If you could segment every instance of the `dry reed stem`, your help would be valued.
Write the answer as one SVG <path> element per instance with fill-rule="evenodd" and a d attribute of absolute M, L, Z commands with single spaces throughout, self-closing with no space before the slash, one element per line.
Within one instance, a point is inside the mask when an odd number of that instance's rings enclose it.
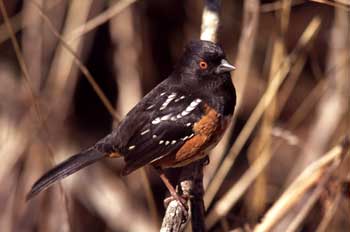
<path fill-rule="evenodd" d="M 297 109 L 290 117 L 288 121 L 287 125 L 290 125 L 288 127 L 293 129 L 297 127 L 302 121 L 310 112 L 320 99 L 321 97 L 324 93 L 328 85 L 327 84 L 327 79 L 321 79 L 317 84 L 310 92 L 306 97 L 299 107 Z"/>
<path fill-rule="evenodd" d="M 314 37 L 318 31 L 320 24 L 320 19 L 316 17 L 309 24 L 305 30 L 300 38 L 296 47 L 292 52 L 285 60 L 278 71 L 275 75 L 280 78 L 274 78 L 267 88 L 261 99 L 253 111 L 253 112 L 244 126 L 230 150 L 229 153 L 223 162 L 208 188 L 204 198 L 206 207 L 209 207 L 213 199 L 223 182 L 227 174 L 230 170 L 234 163 L 237 156 L 243 147 L 251 133 L 269 104 L 272 101 L 278 90 L 278 89 L 286 77 L 289 71 L 291 66 L 299 55 L 306 47 Z"/>
<path fill-rule="evenodd" d="M 96 82 L 89 71 L 86 67 L 80 60 L 78 56 L 74 51 L 67 43 L 64 39 L 55 28 L 48 17 L 46 15 L 42 10 L 36 3 L 32 1 L 32 2 L 36 7 L 41 16 L 44 20 L 46 24 L 54 35 L 58 38 L 64 48 L 68 50 L 73 57 L 76 64 L 87 79 L 98 96 L 106 108 L 113 117 L 120 121 L 120 117 L 116 114 L 114 109 L 112 105 L 106 96 Z"/>
<path fill-rule="evenodd" d="M 269 159 L 271 151 L 271 145 L 272 143 L 270 134 L 271 134 L 274 121 L 277 116 L 276 111 L 277 102 L 275 97 L 266 109 L 262 117 L 261 125 L 257 134 L 258 134 L 253 140 L 248 149 L 247 155 L 250 165 L 259 157 L 265 156 Z M 252 219 L 256 219 L 260 213 L 264 210 L 267 199 L 266 180 L 266 175 L 262 169 L 260 173 L 256 178 L 252 186 L 252 190 L 248 192 L 246 203 L 249 209 L 248 217 Z M 284 47 L 281 38 L 277 38 L 273 44 L 273 50 L 272 55 L 271 68 L 269 78 L 269 83 L 271 83 L 274 78 L 281 78 L 274 75 L 278 70 L 281 60 L 284 60 L 285 54 Z"/>
<path fill-rule="evenodd" d="M 332 175 L 332 174 L 339 165 L 340 164 L 340 160 L 336 160 L 325 172 L 325 173 L 316 184 L 317 185 L 316 187 L 310 195 L 309 197 L 303 205 L 301 209 L 298 210 L 298 214 L 296 216 L 290 223 L 286 229 L 286 232 L 293 232 L 298 231 L 298 229 L 312 208 L 314 206 L 324 190 L 326 185 L 330 179 Z"/>
<path fill-rule="evenodd" d="M 141 202 L 135 199 L 132 199 L 133 194 L 130 194 L 127 187 L 120 178 L 107 168 L 107 169 L 97 162 L 96 164 L 88 168 L 88 170 L 82 170 L 78 173 L 67 178 L 62 183 L 66 191 L 88 209 L 89 209 L 99 216 L 113 231 L 143 231 L 147 232 L 156 231 L 156 227 L 149 218 L 148 211 L 141 207 L 140 208 Z M 75 154 L 80 148 L 67 144 L 58 148 L 56 151 L 56 156 L 61 160 L 65 159 L 66 154 Z"/>
<path fill-rule="evenodd" d="M 309 1 L 323 4 L 328 5 L 334 7 L 338 9 L 349 11 L 350 11 L 350 2 L 343 1 L 337 0 L 339 1 L 334 1 L 334 2 L 327 0 L 309 0 Z"/>
<path fill-rule="evenodd" d="M 120 13 L 117 17 L 112 18 L 110 22 L 110 29 L 111 37 L 114 47 L 116 47 L 113 57 L 115 71 L 117 74 L 116 80 L 118 88 L 118 101 L 116 103 L 119 115 L 126 115 L 131 109 L 135 105 L 140 101 L 142 94 L 140 75 L 138 67 L 138 63 L 140 42 L 140 35 L 134 28 L 135 22 L 134 24 L 133 12 L 132 8 L 127 8 L 122 12 L 119 12 L 127 6 L 124 3 L 123 8 L 114 6 L 125 1 L 121 1 L 111 7 L 113 10 L 111 15 L 113 16 Z M 158 225 L 159 221 L 157 209 L 155 201 L 148 177 L 146 168 L 142 167 L 140 171 L 141 182 L 145 193 L 147 202 L 154 225 Z M 134 175 L 138 177 L 133 181 L 139 181 L 139 175 Z M 103 13 L 96 17 L 96 18 L 102 15 Z"/>
<path fill-rule="evenodd" d="M 280 109 L 278 108 L 279 98 L 276 93 L 276 97 L 272 100 L 270 104 L 266 109 L 262 117 L 261 125 L 257 134 L 258 134 L 248 148 L 248 159 L 250 164 L 260 156 L 265 156 L 269 159 L 272 155 L 271 152 L 272 139 L 271 135 L 273 130 L 274 121 L 278 118 Z M 291 0 L 284 0 L 282 3 L 282 7 L 279 16 L 279 27 L 276 34 L 272 40 L 272 51 L 270 67 L 268 78 L 269 84 L 275 78 L 279 78 L 274 76 L 280 66 L 286 55 L 286 51 L 284 41 L 289 22 L 291 7 Z M 267 177 L 263 169 L 254 182 L 246 198 L 246 203 L 249 210 L 248 213 L 248 217 L 253 220 L 257 220 L 259 216 L 264 210 L 266 206 L 268 196 L 267 189 Z M 295 69 L 300 60 L 305 60 L 304 56 L 300 56 L 291 68 L 290 73 L 292 73 Z M 289 89 L 290 92 L 291 90 L 289 83 L 285 83 L 284 87 Z M 291 76 L 285 81 L 287 82 L 291 80 Z M 283 93 L 283 89 L 279 92 Z"/>
<path fill-rule="evenodd" d="M 327 77 L 330 87 L 322 97 L 319 105 L 318 106 L 315 121 L 311 127 L 309 135 L 302 152 L 304 155 L 299 156 L 292 170 L 289 175 L 287 182 L 297 175 L 300 171 L 319 156 L 324 153 L 327 145 L 341 119 L 345 113 L 345 105 L 347 104 L 346 93 L 349 89 L 347 77 L 347 68 L 340 70 L 335 69 L 331 72 L 327 72 Z M 348 44 L 347 37 L 349 30 L 350 22 L 348 18 L 348 14 L 342 10 L 336 10 L 334 24 L 331 33 L 331 42 L 332 46 L 329 47 L 328 65 L 328 70 L 340 63 L 346 56 L 342 51 L 347 49 Z"/>
<path fill-rule="evenodd" d="M 276 115 L 279 116 L 284 108 L 296 85 L 296 84 L 299 79 L 300 75 L 302 72 L 306 62 L 306 57 L 303 57 L 303 60 L 301 57 L 296 63 L 293 69 L 291 69 L 290 76 L 285 82 L 285 83 L 281 88 L 280 95 L 279 93 L 278 100 L 278 105 Z M 305 101 L 304 101 L 300 104 L 304 104 Z M 301 107 L 298 107 L 298 111 L 299 109 Z"/>
<path fill-rule="evenodd" d="M 53 113 L 57 117 L 65 117 L 65 114 L 60 112 L 68 112 L 67 108 L 72 98 L 78 78 L 76 65 L 74 67 L 74 56 L 72 56 L 68 50 L 66 50 L 62 43 L 58 43 L 58 45 L 54 52 L 47 79 L 43 95 L 48 104 L 54 108 Z M 71 1 L 68 6 L 62 30 L 62 37 L 64 38 L 67 33 L 77 26 L 85 23 L 87 19 L 93 3 L 93 0 L 77 1 Z M 80 39 L 73 42 L 67 42 L 67 44 L 74 53 L 80 58 L 84 40 Z M 62 121 L 62 119 L 57 119 L 57 121 Z M 35 3 L 38 7 L 42 8 Z M 37 8 L 35 12 L 38 12 Z"/>
<path fill-rule="evenodd" d="M 144 191 L 146 195 L 147 204 L 149 209 L 153 224 L 156 225 L 160 224 L 159 223 L 159 216 L 156 203 L 155 198 L 152 191 L 150 179 L 149 180 L 147 169 L 146 167 L 142 167 L 140 170 L 140 172 L 141 180 Z"/>
<path fill-rule="evenodd" d="M 39 90 L 42 79 L 42 71 L 41 66 L 42 68 L 43 52 L 43 36 L 41 24 L 42 24 L 41 18 L 36 14 L 36 10 L 29 2 L 24 2 L 22 14 L 23 16 L 23 23 L 27 22 L 31 24 L 31 26 L 24 29 L 22 33 L 22 49 L 24 61 L 27 64 L 29 75 L 32 79 L 31 78 L 31 83 L 35 92 L 38 92 Z M 43 0 L 37 0 L 38 5 L 43 5 Z M 34 53 L 37 56 L 33 56 Z"/>
<path fill-rule="evenodd" d="M 348 151 L 349 147 L 349 141 L 345 140 L 342 145 L 337 145 L 319 159 L 308 166 L 293 182 L 285 191 L 281 196 L 269 210 L 265 215 L 261 223 L 255 227 L 254 232 L 261 232 L 270 231 L 291 208 L 297 203 L 301 200 L 302 196 L 322 178 L 327 170 L 327 167 L 338 160 L 343 158 Z"/>
<path fill-rule="evenodd" d="M 326 212 L 321 220 L 321 222 L 318 226 L 316 230 L 316 232 L 323 232 L 327 231 L 327 227 L 328 227 L 336 212 L 341 202 L 342 196 L 342 192 L 338 192 L 334 200 L 331 204 L 329 208 Z"/>
<path fill-rule="evenodd" d="M 205 5 L 203 10 L 202 19 L 201 30 L 200 39 L 209 41 L 216 42 L 217 38 L 217 32 L 219 25 L 219 16 L 220 0 L 205 0 Z"/>
<path fill-rule="evenodd" d="M 264 13 L 268 13 L 274 11 L 278 11 L 282 9 L 283 7 L 283 1 L 274 1 L 276 2 L 262 4 L 261 7 L 261 12 Z M 307 2 L 307 0 L 294 0 L 293 2 L 292 0 L 291 6 L 297 6 L 303 4 Z"/>
<path fill-rule="evenodd" d="M 35 111 L 37 117 L 41 128 L 43 128 L 44 132 L 46 138 L 42 140 L 48 152 L 51 164 L 55 163 L 54 160 L 53 149 L 50 143 L 49 138 L 49 132 L 48 127 L 45 121 L 44 121 L 42 113 L 39 104 L 39 100 L 37 97 L 31 84 L 31 79 L 29 73 L 28 68 L 24 60 L 18 43 L 15 37 L 15 34 L 10 23 L 5 6 L 3 0 L 0 0 L 0 9 L 4 19 L 5 23 L 7 26 L 15 52 L 18 61 L 25 80 L 25 86 L 28 90 L 30 95 L 30 99 Z M 72 228 L 69 219 L 69 213 L 67 199 L 65 193 L 61 184 L 59 184 L 59 188 L 62 195 L 64 199 L 64 204 L 67 217 L 68 225 L 69 223 L 69 228 Z"/>
<path fill-rule="evenodd" d="M 43 118 L 39 104 L 39 100 L 31 84 L 31 79 L 29 73 L 28 68 L 25 62 L 24 61 L 23 56 L 21 52 L 20 47 L 16 39 L 14 32 L 10 23 L 9 19 L 3 0 L 0 0 L 0 9 L 4 19 L 5 23 L 10 34 L 12 44 L 14 48 L 16 56 L 20 66 L 25 82 L 25 86 L 29 92 L 30 98 L 34 106 L 34 109 L 38 119 L 39 123 L 42 123 L 44 129 L 47 135 L 48 135 L 48 128 L 43 119 Z M 53 157 L 53 150 L 47 142 L 47 147 L 51 157 L 52 155 Z"/>
<path fill-rule="evenodd" d="M 106 22 L 121 12 L 132 4 L 138 0 L 121 0 L 111 6 L 105 11 L 100 14 L 94 18 L 88 21 L 75 29 L 67 35 L 66 41 L 71 42 L 71 41 L 76 39 L 87 33 Z"/>
<path fill-rule="evenodd" d="M 19 13 L 18 13 L 10 18 L 9 20 L 11 25 L 12 25 L 13 31 L 15 33 L 19 32 L 21 29 L 26 28 L 32 26 L 32 22 L 27 20 L 22 20 L 23 15 L 23 11 Z M 6 24 L 5 22 L 4 24 L 0 25 L 0 44 L 10 39 L 11 35 L 8 31 Z M 51 0 L 47 2 L 47 9 L 49 10 L 53 9 L 56 5 L 62 1 L 63 0 Z"/>
<path fill-rule="evenodd" d="M 6 202 L 4 206 L 3 204 L 3 209 L 6 214 L 2 215 L 2 217 L 0 219 L 0 226 L 3 231 L 14 231 L 13 229 L 13 225 L 14 221 L 13 217 L 16 208 L 14 207 L 16 203 L 15 201 L 16 199 L 16 188 L 12 188 L 14 189 L 10 189 L 9 194 L 10 192 L 9 197 Z M 13 184 L 16 180 L 14 178 L 10 177 L 9 179 L 13 181 Z M 2 188 L 4 188 L 4 184 L 2 181 Z"/>
<path fill-rule="evenodd" d="M 238 114 L 241 108 L 242 102 L 243 97 L 246 90 L 246 84 L 249 78 L 249 71 L 251 70 L 252 54 L 254 50 L 255 46 L 256 34 L 258 28 L 259 10 L 260 5 L 259 1 L 255 0 L 249 0 L 244 2 L 244 10 L 242 30 L 241 35 L 238 46 L 238 53 L 236 61 L 235 66 L 238 67 L 233 73 L 232 79 L 235 83 L 237 94 L 237 101 L 235 109 L 235 115 L 239 115 Z M 209 183 L 212 179 L 219 165 L 222 160 L 229 142 L 229 136 L 232 131 L 234 126 L 234 122 L 237 116 L 235 116 L 226 131 L 224 136 L 220 142 L 210 153 L 210 169 L 205 169 L 205 173 L 204 186 L 207 187 Z"/>
<path fill-rule="evenodd" d="M 206 228 L 211 229 L 221 218 L 225 216 L 234 205 L 237 202 L 247 189 L 264 169 L 269 162 L 272 156 L 273 152 L 270 152 L 263 156 L 259 156 L 250 167 L 242 176 L 225 194 L 213 207 L 213 208 L 209 213 L 206 218 Z"/>
<path fill-rule="evenodd" d="M 337 1 L 333 2 L 325 0 L 294 0 L 291 5 L 293 6 L 297 6 L 309 2 L 307 1 L 318 3 L 327 5 L 342 9 L 348 11 L 350 10 L 350 4 L 346 2 L 345 1 L 347 0 L 341 1 Z M 261 6 L 261 12 L 265 13 L 269 13 L 269 12 L 281 10 L 283 7 L 283 1 L 275 1 L 277 2 L 270 3 L 266 3 Z"/>
<path fill-rule="evenodd" d="M 90 172 L 85 174 L 83 173 L 72 178 L 73 182 L 71 184 L 71 190 L 77 197 L 80 200 L 88 207 L 92 207 L 103 219 L 113 231 L 140 231 L 149 232 L 156 231 L 157 229 L 152 220 L 149 220 L 149 212 L 141 207 L 140 206 L 141 203 L 132 199 L 132 194 L 129 194 L 125 185 L 121 180 L 105 168 L 98 165 L 98 164 L 93 166 Z M 93 188 L 91 187 L 91 183 L 93 183 Z M 83 189 L 87 191 L 80 191 Z"/>
<path fill-rule="evenodd" d="M 22 123 L 18 125 L 6 118 L 2 118 L 0 122 L 0 128 L 4 129 L 0 135 L 0 140 L 1 144 L 0 151 L 1 156 L 0 169 L 0 181 L 2 181 L 8 174 L 25 150 L 27 146 L 29 133 L 22 133 L 25 131 L 30 131 L 27 125 L 24 127 Z M 29 128 L 32 129 L 34 128 Z"/>

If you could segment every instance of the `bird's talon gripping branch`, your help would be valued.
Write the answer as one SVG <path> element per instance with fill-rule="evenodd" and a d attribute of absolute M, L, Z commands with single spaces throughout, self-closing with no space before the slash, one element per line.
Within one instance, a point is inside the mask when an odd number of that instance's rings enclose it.
<path fill-rule="evenodd" d="M 167 208 L 172 201 L 176 200 L 179 204 L 179 205 L 184 213 L 187 214 L 187 213 L 189 209 L 187 204 L 189 199 L 187 196 L 179 196 L 179 195 L 175 193 L 176 194 L 170 194 L 172 195 L 164 199 L 164 207 Z"/>
<path fill-rule="evenodd" d="M 208 157 L 207 155 L 204 159 L 204 160 L 202 164 L 203 167 L 209 165 L 210 161 L 209 155 Z"/>

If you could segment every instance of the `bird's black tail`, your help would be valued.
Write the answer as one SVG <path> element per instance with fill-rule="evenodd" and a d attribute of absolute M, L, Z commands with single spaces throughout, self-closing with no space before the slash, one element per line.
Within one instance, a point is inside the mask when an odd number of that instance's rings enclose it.
<path fill-rule="evenodd" d="M 64 161 L 56 166 L 45 174 L 38 180 L 34 184 L 29 192 L 26 197 L 26 200 L 29 200 L 39 193 L 47 188 L 55 182 L 64 178 L 95 162 L 105 157 L 106 154 L 98 151 L 95 149 L 91 148 L 75 155 Z"/>

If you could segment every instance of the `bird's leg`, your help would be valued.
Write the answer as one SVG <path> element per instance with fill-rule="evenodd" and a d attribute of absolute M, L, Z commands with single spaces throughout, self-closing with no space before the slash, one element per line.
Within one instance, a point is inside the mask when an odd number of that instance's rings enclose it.
<path fill-rule="evenodd" d="M 189 200 L 185 197 L 179 196 L 175 189 L 172 185 L 162 169 L 163 168 L 157 167 L 155 167 L 155 168 L 159 174 L 160 177 L 163 182 L 169 191 L 171 195 L 171 197 L 165 199 L 164 202 L 167 205 L 171 201 L 175 199 L 176 200 L 180 203 L 180 207 L 181 207 L 183 211 L 187 213 L 188 209 L 187 204 L 187 200 Z"/>
<path fill-rule="evenodd" d="M 207 155 L 204 157 L 203 164 L 201 165 L 205 166 L 209 165 L 210 161 L 210 159 L 208 155 Z"/>

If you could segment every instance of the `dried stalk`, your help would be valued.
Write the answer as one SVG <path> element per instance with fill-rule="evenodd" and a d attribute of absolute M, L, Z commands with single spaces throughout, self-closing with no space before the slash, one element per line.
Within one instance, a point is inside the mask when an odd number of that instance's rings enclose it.
<path fill-rule="evenodd" d="M 128 193 L 128 190 L 122 181 L 112 173 L 105 168 L 97 164 L 93 166 L 87 174 L 87 172 L 80 174 L 73 178 L 71 185 L 70 191 L 88 207 L 93 207 L 96 211 L 111 228 L 114 231 L 142 231 L 149 232 L 156 231 L 157 225 L 153 223 L 153 221 L 149 219 L 149 211 L 140 207 L 141 202 L 135 202 L 135 199 L 131 199 L 132 195 Z M 92 182 L 94 187 L 92 189 L 91 187 Z M 83 189 L 87 191 L 80 191 Z"/>
<path fill-rule="evenodd" d="M 258 28 L 259 16 L 259 9 L 260 5 L 259 1 L 255 0 L 244 1 L 244 12 L 242 30 L 241 35 L 238 46 L 239 51 L 237 56 L 235 66 L 239 68 L 233 72 L 232 80 L 234 81 L 237 94 L 237 101 L 235 109 L 235 114 L 232 122 L 227 129 L 225 134 L 222 139 L 219 143 L 210 153 L 211 160 L 210 161 L 210 168 L 205 169 L 204 185 L 206 188 L 209 184 L 218 168 L 219 165 L 222 160 L 229 142 L 230 133 L 232 132 L 235 122 L 235 120 L 241 109 L 243 101 L 243 97 L 246 90 L 246 83 L 248 82 L 250 71 L 252 66 L 251 64 L 253 57 L 252 55 L 255 47 L 256 34 Z M 215 196 L 207 196 L 208 199 Z M 210 206 L 206 204 L 206 209 Z"/>
<path fill-rule="evenodd" d="M 42 77 L 42 68 L 43 44 L 42 21 L 40 17 L 36 12 L 36 9 L 28 2 L 24 2 L 23 11 L 23 23 L 27 22 L 33 26 L 28 27 L 23 30 L 22 43 L 22 47 L 24 60 L 28 67 L 29 74 L 32 78 L 31 82 L 33 87 L 36 92 L 39 90 Z M 42 6 L 43 4 L 43 0 L 37 0 L 37 3 Z M 37 55 L 33 57 L 33 54 Z"/>
<path fill-rule="evenodd" d="M 291 66 L 296 60 L 299 55 L 307 46 L 310 42 L 315 36 L 318 31 L 320 24 L 320 18 L 314 18 L 310 23 L 300 38 L 298 43 L 296 47 L 293 51 L 284 61 L 275 76 L 279 78 L 274 78 L 267 88 L 267 89 L 242 130 L 230 150 L 229 153 L 223 162 L 208 188 L 205 195 L 205 205 L 209 205 L 216 194 L 234 163 L 236 158 L 241 150 L 269 104 L 270 104 L 284 80 L 286 78 Z"/>
<path fill-rule="evenodd" d="M 118 16 L 111 19 L 110 24 L 110 29 L 112 41 L 115 48 L 114 57 L 114 68 L 117 75 L 116 81 L 118 88 L 118 94 L 117 109 L 119 115 L 125 115 L 135 105 L 136 105 L 141 98 L 142 94 L 140 75 L 138 68 L 138 61 L 140 49 L 139 49 L 141 41 L 139 33 L 134 28 L 134 23 L 133 8 L 130 7 L 121 12 L 120 11 L 128 5 L 123 5 L 122 8 L 113 6 L 110 8 L 114 9 L 110 15 L 114 15 L 119 12 L 121 13 Z M 155 226 L 159 221 L 157 209 L 153 194 L 147 174 L 147 169 L 143 167 L 139 172 L 140 176 L 136 175 L 137 179 L 141 178 L 141 182 L 145 193 L 152 220 Z M 135 1 L 125 1 L 131 3 Z"/>
<path fill-rule="evenodd" d="M 255 227 L 254 232 L 261 232 L 270 231 L 291 208 L 297 204 L 305 193 L 312 187 L 317 183 L 319 183 L 320 179 L 324 176 L 329 166 L 335 162 L 339 164 L 339 160 L 343 159 L 345 155 L 349 150 L 349 140 L 345 139 L 343 143 L 337 146 L 332 149 L 319 159 L 307 167 L 294 181 L 287 189 L 271 208 L 265 215 L 261 223 Z"/>
<path fill-rule="evenodd" d="M 301 37 L 294 51 L 285 59 L 286 61 L 278 71 L 266 91 L 260 102 L 252 114 L 245 127 L 242 131 L 240 136 L 243 142 L 245 142 L 252 129 L 252 128 L 257 122 L 261 115 L 272 100 L 278 89 L 282 81 L 286 76 L 292 66 L 297 62 L 298 58 L 315 36 L 320 26 L 320 20 L 316 17 L 308 26 Z M 226 215 L 251 184 L 266 166 L 271 158 L 273 152 L 272 152 L 258 158 L 234 186 L 232 186 L 226 194 L 217 203 L 207 217 L 206 222 L 209 229 L 221 218 Z M 218 172 L 218 177 L 223 178 L 218 180 L 221 184 L 231 166 L 225 166 L 225 176 Z M 233 162 L 230 158 L 226 162 L 232 166 Z M 231 149 L 231 150 L 238 147 L 235 143 Z M 243 146 L 243 144 L 239 144 L 239 146 Z M 216 190 L 218 191 L 219 185 Z M 239 147 L 240 150 L 243 147 Z M 233 150 L 237 152 L 238 150 Z M 237 153 L 234 157 L 236 157 Z"/>
<path fill-rule="evenodd" d="M 108 8 L 108 9 L 100 14 L 94 18 L 88 21 L 75 29 L 67 35 L 67 41 L 71 42 L 71 41 L 75 40 L 80 37 L 96 28 L 111 19 L 118 14 L 135 2 L 138 0 L 121 0 L 116 3 Z"/>
<path fill-rule="evenodd" d="M 74 65 L 75 57 L 70 54 L 70 51 L 67 51 L 62 41 L 60 41 L 54 53 L 53 60 L 51 64 L 47 79 L 47 83 L 45 86 L 44 97 L 48 105 L 52 105 L 56 114 L 60 117 L 66 114 L 59 114 L 59 112 L 68 112 L 67 108 L 72 98 L 77 81 L 78 80 L 77 69 Z M 68 33 L 74 28 L 86 22 L 90 10 L 93 2 L 92 0 L 88 0 L 83 2 L 77 1 L 73 1 L 69 4 L 62 33 L 62 37 L 65 38 Z M 80 60 L 80 53 L 81 53 L 84 40 L 80 39 L 73 42 L 67 42 L 67 44 L 74 53 Z M 35 6 L 37 11 L 42 8 L 36 2 L 31 6 Z M 42 17 L 45 23 L 47 24 L 46 20 Z M 39 10 L 40 14 L 44 12 Z M 59 98 L 56 96 L 62 96 Z"/>
<path fill-rule="evenodd" d="M 32 25 L 32 21 L 30 20 L 22 20 L 23 14 L 23 12 L 21 12 L 11 17 L 9 20 L 15 34 L 16 33 L 20 31 L 20 30 L 24 28 L 31 27 Z M 5 23 L 1 25 L 0 26 L 0 44 L 10 39 L 11 36 L 7 29 L 6 23 Z M 52 0 L 47 2 L 47 9 L 49 10 L 53 9 L 56 5 L 62 1 L 63 0 Z"/>
<path fill-rule="evenodd" d="M 286 229 L 286 232 L 296 232 L 312 208 L 314 206 L 324 190 L 326 185 L 330 179 L 333 173 L 340 163 L 340 160 L 336 160 L 325 172 L 325 173 L 320 179 L 318 182 L 317 186 L 313 191 L 307 200 L 303 205 L 303 207 L 299 210 L 297 215 L 289 225 Z"/>
<path fill-rule="evenodd" d="M 37 8 L 39 13 L 42 17 L 47 26 L 49 27 L 51 31 L 60 41 L 62 46 L 74 57 L 74 61 L 80 70 L 82 72 L 89 82 L 100 99 L 111 115 L 117 118 L 117 120 L 121 120 L 120 119 L 115 112 L 114 108 L 106 96 L 96 82 L 89 71 L 79 58 L 79 57 L 76 53 L 69 45 L 59 33 L 55 28 L 50 20 L 47 16 L 38 5 L 34 2 L 32 2 Z"/>
<path fill-rule="evenodd" d="M 316 232 L 323 232 L 327 231 L 327 227 L 328 227 L 338 208 L 341 202 L 342 196 L 342 192 L 338 192 L 334 200 L 331 204 L 327 211 L 326 211 L 324 216 L 321 221 L 316 230 Z"/>
<path fill-rule="evenodd" d="M 50 161 L 53 165 L 54 162 L 53 149 L 50 143 L 49 138 L 49 133 L 47 124 L 44 120 L 42 112 L 40 106 L 39 100 L 32 85 L 29 70 L 27 65 L 25 62 L 18 43 L 15 37 L 14 31 L 10 23 L 9 19 L 3 0 L 0 0 L 0 9 L 4 19 L 10 35 L 11 41 L 13 45 L 15 52 L 17 58 L 25 81 L 25 85 L 28 90 L 30 97 L 31 102 L 34 107 L 35 112 L 39 122 L 41 128 L 43 128 L 45 136 L 45 139 L 42 140 L 49 154 Z M 64 203 L 66 215 L 68 215 L 68 207 L 67 203 L 66 196 L 63 189 L 59 183 L 60 190 L 64 198 Z M 67 216 L 68 225 L 71 229 L 71 224 L 69 220 L 69 216 Z"/>
<path fill-rule="evenodd" d="M 341 119 L 345 113 L 347 103 L 346 94 L 349 90 L 348 80 L 347 79 L 348 68 L 340 69 L 336 68 L 331 72 L 327 72 L 327 84 L 330 86 L 322 97 L 318 107 L 315 122 L 312 126 L 309 138 L 305 143 L 302 153 L 303 153 L 296 162 L 296 164 L 290 174 L 288 180 L 292 179 L 312 161 L 318 158 L 318 156 L 324 153 L 327 145 Z M 337 10 L 334 24 L 331 36 L 331 44 L 328 61 L 328 70 L 340 63 L 346 58 L 347 54 L 341 52 L 348 48 L 348 43 L 347 38 L 349 34 L 349 28 L 350 24 L 348 18 L 348 14 L 342 10 Z"/>

